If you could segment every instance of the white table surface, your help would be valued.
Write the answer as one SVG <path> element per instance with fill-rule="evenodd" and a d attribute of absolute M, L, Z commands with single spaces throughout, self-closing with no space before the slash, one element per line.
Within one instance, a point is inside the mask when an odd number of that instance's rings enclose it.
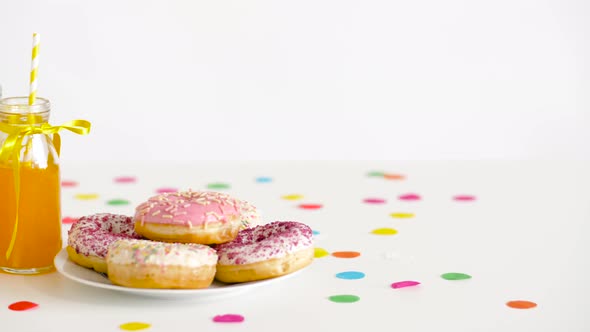
<path fill-rule="evenodd" d="M 78 186 L 63 188 L 63 217 L 74 217 L 99 212 L 131 214 L 135 206 L 162 187 L 206 189 L 208 183 L 223 182 L 231 185 L 224 191 L 251 202 L 258 207 L 265 221 L 294 220 L 306 223 L 319 233 L 315 238 L 315 246 L 329 251 L 357 251 L 362 254 L 357 258 L 345 259 L 328 256 L 316 259 L 311 266 L 294 277 L 222 299 L 154 299 L 81 285 L 55 273 L 31 277 L 0 274 L 0 331 L 121 331 L 120 325 L 129 322 L 143 322 L 151 325 L 146 331 L 466 331 L 590 331 L 589 243 L 586 239 L 590 233 L 590 163 L 572 162 L 360 162 L 203 162 L 191 164 L 64 164 L 61 178 L 78 182 Z M 212 317 L 223 314 L 240 314 L 246 319 L 241 323 L 214 323 Z M 18 312 L 7 309 L 11 303 L 25 300 L 40 304 L 35 309 Z M 366 176 L 371 170 L 406 175 L 404 181 Z M 361 297 L 356 303 L 334 303 L 327 298 L 339 294 L 352 294 Z M 527 310 L 510 308 L 505 303 L 512 300 L 529 300 L 538 306 Z M 457 281 L 443 280 L 441 273 L 460 272 L 472 275 L 472 279 Z M 361 271 L 366 276 L 358 280 L 338 279 L 335 274 L 344 271 Z M 403 280 L 420 281 L 420 286 L 392 290 L 391 283 Z M 391 236 L 373 235 L 370 231 L 383 227 L 395 228 L 399 233 Z M 398 196 L 414 192 L 422 197 L 420 201 L 401 201 Z M 475 195 L 476 201 L 458 202 L 451 198 L 458 194 Z M 113 179 L 120 176 L 134 176 L 136 183 L 117 184 Z M 296 207 L 303 203 L 323 204 L 320 210 L 306 210 Z M 416 214 L 413 218 L 401 219 L 389 216 L 396 211 Z M 130 205 L 112 206 L 105 203 L 117 198 L 129 200 Z M 76 194 L 98 194 L 94 200 L 76 200 Z M 364 198 L 384 198 L 386 204 L 366 204 Z M 281 197 L 292 194 L 303 195 L 302 200 L 287 200 Z M 272 178 L 272 182 L 260 183 L 255 179 L 262 176 Z M 64 225 L 64 240 L 70 226 Z"/>

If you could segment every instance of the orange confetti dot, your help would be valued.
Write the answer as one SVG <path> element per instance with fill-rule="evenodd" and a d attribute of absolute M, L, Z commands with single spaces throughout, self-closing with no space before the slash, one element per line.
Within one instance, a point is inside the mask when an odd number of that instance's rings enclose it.
<path fill-rule="evenodd" d="M 513 300 L 515 301 L 510 301 L 506 303 L 507 306 L 512 308 L 519 309 L 530 309 L 535 307 L 538 305 L 535 303 L 530 301 L 520 300 Z"/>
<path fill-rule="evenodd" d="M 360 252 L 350 251 L 341 251 L 337 252 L 333 252 L 332 255 L 333 256 L 339 258 L 353 258 L 357 257 L 361 255 Z"/>
<path fill-rule="evenodd" d="M 385 174 L 382 176 L 386 179 L 391 180 L 401 180 L 405 179 L 405 176 L 400 174 Z"/>

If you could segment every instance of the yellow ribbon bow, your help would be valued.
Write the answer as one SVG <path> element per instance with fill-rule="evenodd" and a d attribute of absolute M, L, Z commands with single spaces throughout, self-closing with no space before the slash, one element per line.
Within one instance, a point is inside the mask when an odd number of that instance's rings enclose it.
<path fill-rule="evenodd" d="M 16 199 L 16 212 L 15 223 L 10 243 L 6 253 L 6 259 L 9 259 L 15 243 L 18 225 L 18 216 L 20 192 L 20 151 L 22 147 L 22 142 L 25 137 L 36 134 L 40 134 L 53 135 L 53 144 L 59 157 L 60 152 L 61 140 L 58 131 L 67 130 L 79 135 L 87 135 L 90 131 L 91 123 L 85 120 L 73 120 L 58 126 L 53 126 L 47 123 L 43 123 L 39 125 L 31 124 L 12 124 L 0 123 L 0 131 L 9 135 L 0 148 L 0 163 L 4 163 L 12 160 L 12 166 L 14 178 Z"/>

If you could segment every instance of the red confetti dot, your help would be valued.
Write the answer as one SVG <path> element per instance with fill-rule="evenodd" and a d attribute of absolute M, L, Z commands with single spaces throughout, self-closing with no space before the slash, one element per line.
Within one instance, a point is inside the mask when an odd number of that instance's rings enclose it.
<path fill-rule="evenodd" d="M 360 256 L 360 252 L 350 251 L 337 251 L 339 252 L 334 252 L 333 251 L 332 256 L 339 258 L 354 258 Z"/>
<path fill-rule="evenodd" d="M 32 309 L 37 307 L 39 305 L 37 304 L 32 302 L 26 301 L 19 301 L 21 302 L 16 302 L 9 305 L 8 308 L 9 309 L 15 311 L 24 311 Z"/>
<path fill-rule="evenodd" d="M 320 204 L 300 204 L 298 207 L 302 209 L 311 210 L 316 210 L 322 208 L 322 205 Z"/>
<path fill-rule="evenodd" d="M 214 323 L 215 322 L 222 323 L 239 323 L 244 321 L 244 317 L 242 315 L 234 314 L 227 314 L 223 315 L 218 315 L 213 318 Z"/>
<path fill-rule="evenodd" d="M 471 195 L 458 195 L 453 197 L 453 199 L 456 201 L 472 201 L 476 200 L 476 197 Z"/>
<path fill-rule="evenodd" d="M 178 192 L 178 189 L 174 188 L 167 187 L 164 187 L 156 189 L 156 193 L 161 194 L 165 193 L 169 193 Z"/>
<path fill-rule="evenodd" d="M 61 184 L 62 188 L 63 187 L 69 188 L 78 186 L 78 183 L 75 181 L 62 181 Z"/>
<path fill-rule="evenodd" d="M 381 198 L 367 198 L 362 201 L 368 204 L 381 204 L 386 203 L 386 200 Z"/>
<path fill-rule="evenodd" d="M 78 219 L 77 218 L 65 217 L 62 219 L 62 223 L 65 224 L 71 224 L 75 223 Z"/>
<path fill-rule="evenodd" d="M 135 177 L 127 176 L 123 176 L 119 177 L 116 177 L 114 180 L 114 182 L 119 183 L 134 183 L 136 182 L 136 178 Z"/>
<path fill-rule="evenodd" d="M 419 195 L 415 194 L 406 194 L 399 196 L 400 201 L 401 200 L 412 201 L 416 201 L 421 199 L 421 197 Z"/>

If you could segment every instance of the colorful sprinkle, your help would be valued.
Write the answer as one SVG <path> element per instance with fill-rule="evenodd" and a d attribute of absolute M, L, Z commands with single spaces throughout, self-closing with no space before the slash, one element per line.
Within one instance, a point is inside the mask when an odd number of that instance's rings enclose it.
<path fill-rule="evenodd" d="M 513 300 L 515 301 L 510 301 L 506 303 L 507 306 L 516 309 L 530 309 L 535 307 L 538 305 L 534 302 L 522 300 Z"/>
<path fill-rule="evenodd" d="M 117 206 L 124 205 L 128 205 L 131 203 L 127 200 L 123 199 L 114 199 L 107 201 L 108 206 L 109 205 Z"/>
<path fill-rule="evenodd" d="M 261 183 L 268 183 L 272 182 L 272 178 L 268 177 L 258 177 L 257 179 L 256 177 L 256 182 Z"/>
<path fill-rule="evenodd" d="M 367 172 L 367 176 L 372 177 L 383 177 L 385 173 L 380 171 L 372 171 L 368 173 Z"/>
<path fill-rule="evenodd" d="M 62 224 L 71 224 L 75 223 L 78 219 L 77 218 L 65 217 L 62 220 Z"/>
<path fill-rule="evenodd" d="M 458 201 L 472 201 L 476 200 L 476 197 L 471 195 L 457 195 L 453 197 L 453 200 Z"/>
<path fill-rule="evenodd" d="M 400 200 L 411 201 L 416 201 L 421 199 L 421 197 L 419 195 L 415 194 L 403 194 L 405 195 L 400 195 L 399 198 Z"/>
<path fill-rule="evenodd" d="M 350 251 L 341 251 L 337 252 L 334 252 L 333 251 L 332 256 L 339 258 L 355 258 L 360 256 L 361 255 L 360 252 Z"/>
<path fill-rule="evenodd" d="M 371 204 L 382 204 L 386 203 L 386 200 L 381 198 L 367 198 L 363 200 L 364 203 Z"/>
<path fill-rule="evenodd" d="M 176 188 L 167 187 L 164 187 L 156 189 L 156 193 L 160 194 L 167 193 L 171 193 L 178 192 L 178 189 Z"/>
<path fill-rule="evenodd" d="M 289 200 L 298 200 L 303 199 L 304 196 L 303 195 L 295 194 L 289 194 L 291 195 L 286 195 L 282 196 L 282 199 Z"/>
<path fill-rule="evenodd" d="M 371 233 L 377 235 L 394 235 L 398 233 L 397 230 L 390 228 L 380 228 L 372 231 Z"/>
<path fill-rule="evenodd" d="M 399 282 L 395 282 L 391 284 L 391 286 L 393 289 L 397 289 L 402 288 L 416 286 L 420 284 L 420 282 L 414 281 L 401 281 Z"/>
<path fill-rule="evenodd" d="M 365 277 L 365 275 L 363 272 L 353 271 L 344 271 L 346 272 L 341 272 L 336 274 L 336 277 L 340 279 L 354 280 L 361 279 Z"/>
<path fill-rule="evenodd" d="M 314 248 L 314 257 L 317 258 L 321 258 L 329 255 L 329 252 L 322 248 Z"/>
<path fill-rule="evenodd" d="M 218 315 L 213 318 L 213 321 L 219 323 L 239 323 L 244 321 L 244 317 L 242 315 L 234 314 L 227 314 L 223 315 Z"/>
<path fill-rule="evenodd" d="M 320 234 L 320 232 L 315 230 L 312 230 L 312 235 L 316 236 Z"/>
<path fill-rule="evenodd" d="M 137 181 L 135 177 L 129 176 L 122 176 L 120 177 L 116 177 L 114 180 L 115 183 L 134 183 Z"/>
<path fill-rule="evenodd" d="M 222 183 L 221 182 L 217 183 L 211 183 L 207 185 L 207 188 L 210 189 L 229 189 L 230 187 L 230 185 L 226 183 Z"/>
<path fill-rule="evenodd" d="M 36 308 L 37 306 L 38 308 L 38 304 L 32 302 L 26 301 L 20 301 L 10 304 L 8 307 L 8 309 L 15 311 L 24 311 Z"/>
<path fill-rule="evenodd" d="M 323 207 L 321 204 L 300 204 L 298 207 L 302 209 L 309 210 L 315 210 L 319 209 Z"/>
<path fill-rule="evenodd" d="M 393 218 L 402 218 L 400 219 L 409 218 L 413 218 L 415 215 L 413 213 L 397 212 L 396 213 L 392 213 L 389 215 Z"/>
<path fill-rule="evenodd" d="M 330 296 L 329 299 L 330 301 L 338 303 L 352 303 L 356 302 L 360 300 L 360 297 L 355 295 L 333 295 L 335 296 Z"/>
<path fill-rule="evenodd" d="M 65 188 L 69 188 L 78 186 L 78 183 L 75 181 L 62 181 L 61 184 L 61 186 Z"/>
<path fill-rule="evenodd" d="M 137 322 L 128 322 L 130 323 L 125 323 L 119 326 L 121 330 L 133 331 L 146 329 L 150 327 L 151 327 L 151 325 L 147 323 Z"/>
<path fill-rule="evenodd" d="M 391 180 L 401 180 L 405 179 L 405 177 L 404 175 L 396 174 L 385 174 L 382 176 L 386 179 Z"/>
<path fill-rule="evenodd" d="M 462 273 L 457 273 L 454 272 L 450 273 L 446 273 L 441 275 L 442 278 L 448 280 L 463 280 L 472 278 L 470 275 Z"/>
<path fill-rule="evenodd" d="M 78 194 L 74 196 L 74 197 L 79 200 L 94 200 L 99 198 L 99 195 L 97 194 Z"/>

